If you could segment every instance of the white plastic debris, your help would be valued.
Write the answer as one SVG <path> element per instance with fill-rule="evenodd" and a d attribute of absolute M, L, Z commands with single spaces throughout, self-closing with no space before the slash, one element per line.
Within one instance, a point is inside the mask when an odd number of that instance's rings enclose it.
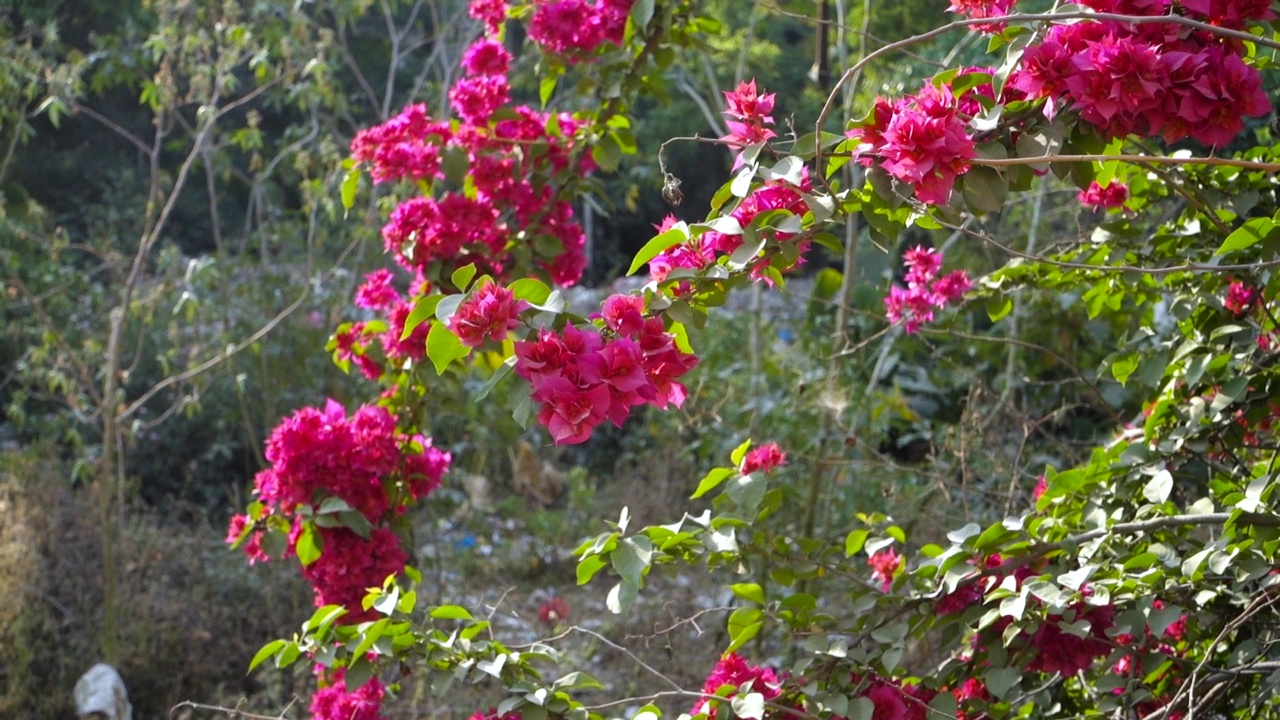
<path fill-rule="evenodd" d="M 103 718 L 107 720 L 132 720 L 132 709 L 128 699 L 126 688 L 118 672 L 108 664 L 100 663 L 95 665 L 79 679 L 74 688 L 74 694 L 78 717 L 83 720 L 94 717 Z"/>

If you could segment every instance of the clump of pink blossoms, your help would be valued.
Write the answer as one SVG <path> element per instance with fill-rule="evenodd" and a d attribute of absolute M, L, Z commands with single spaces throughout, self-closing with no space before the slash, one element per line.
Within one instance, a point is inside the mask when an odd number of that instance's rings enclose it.
<path fill-rule="evenodd" d="M 603 319 L 608 333 L 604 335 L 591 325 L 584 329 L 568 324 L 559 332 L 543 328 L 535 339 L 515 343 L 515 373 L 532 384 L 532 399 L 541 405 L 537 420 L 548 429 L 556 444 L 574 444 L 586 441 L 595 427 L 607 419 L 620 427 L 635 405 L 647 404 L 662 408 L 682 405 L 688 391 L 676 380 L 695 366 L 698 358 L 677 348 L 675 336 L 665 330 L 661 318 L 636 319 L 640 308 L 632 300 L 609 298 Z"/>
<path fill-rule="evenodd" d="M 881 582 L 883 592 L 889 592 L 895 577 L 903 565 L 903 558 L 896 553 L 891 547 L 877 552 L 869 558 L 868 564 L 872 569 L 872 578 Z"/>
<path fill-rule="evenodd" d="M 367 540 L 348 527 L 313 527 L 321 552 L 319 558 L 302 569 L 312 586 L 317 606 L 339 603 L 349 610 L 342 622 L 357 622 L 368 616 L 360 605 L 366 588 L 381 585 L 387 576 L 402 571 L 407 558 L 394 534 L 380 525 L 415 500 L 423 498 L 438 488 L 451 460 L 450 454 L 436 449 L 426 437 L 398 432 L 395 418 L 382 406 L 364 406 L 349 417 L 342 405 L 330 400 L 324 409 L 304 408 L 282 421 L 267 440 L 266 457 L 272 466 L 256 475 L 254 494 L 264 507 L 259 517 L 233 516 L 227 540 L 240 543 L 252 560 L 270 559 L 262 549 L 262 523 L 274 515 L 289 522 L 288 551 L 294 553 L 305 525 L 298 509 L 336 497 L 360 514 L 373 530 Z"/>
<path fill-rule="evenodd" d="M 581 57 L 594 51 L 605 42 L 622 44 L 627 18 L 634 0 L 550 0 L 538 5 L 529 28 L 529 37 L 551 52 L 568 56 L 571 62 L 577 62 Z"/>
<path fill-rule="evenodd" d="M 721 139 L 735 148 L 764 142 L 775 137 L 776 133 L 769 127 L 773 122 L 772 112 L 775 104 L 775 93 L 759 94 L 754 79 L 740 84 L 734 91 L 724 91 L 727 108 L 724 112 L 729 133 Z"/>
<path fill-rule="evenodd" d="M 1081 204 L 1094 210 L 1123 208 L 1129 197 L 1129 190 L 1127 185 L 1121 182 L 1114 181 L 1105 187 L 1101 186 L 1097 181 L 1092 181 L 1089 186 L 1078 194 L 1078 199 Z"/>
<path fill-rule="evenodd" d="M 946 205 L 956 179 L 967 171 L 976 153 L 975 144 L 967 129 L 968 118 L 960 110 L 960 104 L 948 86 L 936 87 L 930 82 L 915 95 L 908 95 L 892 103 L 882 98 L 877 100 L 870 118 L 865 124 L 849 131 L 848 135 L 861 141 L 854 153 L 859 163 L 869 167 L 876 163 L 896 179 L 913 187 L 917 199 L 926 204 Z"/>
<path fill-rule="evenodd" d="M 774 468 L 787 464 L 786 455 L 776 443 L 767 443 L 750 450 L 745 454 L 739 468 L 739 472 L 745 476 L 756 472 L 770 473 Z"/>
<path fill-rule="evenodd" d="M 1239 280 L 1233 280 L 1229 285 L 1223 302 L 1225 309 L 1238 317 L 1248 314 L 1253 308 L 1257 302 L 1258 295 L 1254 287 Z"/>
<path fill-rule="evenodd" d="M 317 665 L 315 671 L 322 681 L 322 685 L 312 697 L 310 712 L 313 720 L 383 720 L 380 711 L 381 702 L 385 692 L 385 688 L 379 679 L 374 676 L 357 689 L 348 688 L 345 683 L 345 669 L 339 668 L 328 672 L 323 666 Z M 326 684 L 325 675 L 329 676 Z"/>
<path fill-rule="evenodd" d="M 1244 118 L 1266 115 L 1271 107 L 1258 70 L 1243 61 L 1241 44 L 1208 33 L 1160 23 L 1128 24 L 1103 20 L 1051 26 L 1040 42 L 1026 47 L 1019 68 L 1010 76 L 1008 86 L 1026 94 L 1029 99 L 1045 99 L 1045 115 L 1052 119 L 1065 101 L 1109 138 L 1129 136 L 1161 137 L 1170 144 L 1189 137 L 1213 148 L 1227 145 L 1243 128 Z M 1270 11 L 1258 4 L 1204 2 L 1181 3 L 1192 16 L 1203 13 L 1229 26 L 1264 19 Z M 1094 0 L 1085 3 L 1100 11 L 1142 15 L 1166 15 L 1168 3 Z"/>
<path fill-rule="evenodd" d="M 448 323 L 449 328 L 458 336 L 463 345 L 472 348 L 480 347 L 486 341 L 502 342 L 519 324 L 518 314 L 529 305 L 525 302 L 514 298 L 512 291 L 490 281 L 484 281 L 461 303 Z"/>
<path fill-rule="evenodd" d="M 1011 13 L 1017 0 L 950 0 L 950 10 L 971 19 L 984 19 L 1005 16 Z M 972 24 L 973 28 L 981 32 L 990 34 L 1000 32 L 1006 25 L 1002 22 Z"/>
<path fill-rule="evenodd" d="M 746 693 L 760 693 L 767 702 L 781 695 L 781 682 L 773 669 L 754 665 L 732 651 L 721 657 L 707 678 L 702 689 L 703 694 L 714 695 L 724 686 L 732 686 L 736 691 L 729 696 L 733 697 L 739 691 Z M 718 707 L 711 706 L 706 699 L 699 699 L 689 712 L 694 715 L 704 713 L 713 720 L 717 717 Z"/>
<path fill-rule="evenodd" d="M 958 300 L 973 286 L 965 271 L 955 271 L 943 277 L 938 277 L 943 258 L 935 249 L 918 246 L 904 253 L 903 259 L 908 269 L 905 288 L 897 285 L 893 286 L 885 300 L 887 315 L 890 322 L 903 322 L 907 334 L 915 334 L 924 323 L 933 321 L 934 311 Z"/>

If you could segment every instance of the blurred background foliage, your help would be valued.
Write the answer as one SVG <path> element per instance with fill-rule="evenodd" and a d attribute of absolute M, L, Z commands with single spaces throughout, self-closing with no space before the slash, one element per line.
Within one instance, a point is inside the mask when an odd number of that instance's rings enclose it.
<path fill-rule="evenodd" d="M 221 526 L 262 464 L 262 443 L 281 416 L 330 396 L 350 405 L 371 394 L 369 385 L 334 368 L 323 348 L 334 326 L 359 317 L 349 301 L 363 274 L 385 264 L 379 230 L 385 210 L 375 197 L 344 219 L 336 194 L 341 164 L 352 134 L 417 101 L 442 114 L 462 49 L 473 36 L 462 0 L 144 0 L 17 0 L 0 14 L 0 523 L 8 551 L 0 558 L 0 672 L 0 717 L 65 718 L 74 679 L 91 663 L 101 584 L 76 572 L 98 551 L 84 490 L 101 453 L 101 369 L 110 314 L 158 198 L 174 198 L 125 319 L 122 403 L 142 403 L 122 430 L 125 508 L 121 509 L 122 657 L 139 716 L 158 717 L 180 700 L 227 701 L 250 694 L 261 707 L 283 707 L 302 680 L 269 672 L 271 688 L 242 671 L 260 640 L 282 634 L 304 600 L 284 568 L 250 568 L 221 548 Z M 640 523 L 667 521 L 666 510 L 746 436 L 780 443 L 789 452 L 791 486 L 807 513 L 774 521 L 836 536 L 853 513 L 889 512 L 924 531 L 1023 504 L 1045 464 L 1064 466 L 1139 408 L 1095 370 L 1127 328 L 1088 324 L 1080 298 L 1050 293 L 1015 300 L 1016 346 L 974 306 L 939 329 L 907 340 L 885 326 L 882 302 L 904 247 L 925 242 L 947 249 L 948 264 L 980 274 L 1004 263 L 988 249 L 941 232 L 901 238 L 898 247 L 880 247 L 862 231 L 848 325 L 836 333 L 842 260 L 817 251 L 787 287 L 752 296 L 692 335 L 702 359 L 680 412 L 647 412 L 571 451 L 538 454 L 574 471 L 566 501 L 530 514 L 510 490 L 510 459 L 521 428 L 470 399 L 486 371 L 432 379 L 436 443 L 455 451 L 457 474 L 425 520 L 424 563 L 459 583 L 573 584 L 551 547 L 569 547 L 601 517 L 629 504 Z M 700 221 L 731 168 L 727 151 L 688 139 L 668 144 L 663 157 L 685 195 L 679 208 L 663 201 L 658 149 L 668 138 L 717 138 L 724 91 L 749 78 L 776 95 L 778 127 L 801 135 L 814 125 L 831 82 L 852 58 L 946 21 L 934 1 L 705 0 L 723 26 L 700 47 L 688 48 L 656 98 L 633 108 L 640 150 L 580 205 L 592 228 L 589 282 L 602 296 L 666 213 Z M 1015 247 L 1046 246 L 1090 223 L 1067 184 L 1047 183 L 1047 191 L 984 221 L 986 231 Z M 945 60 L 979 56 L 983 44 L 957 32 L 868 67 L 848 110 L 856 117 L 877 97 L 915 86 Z M 489 478 L 495 512 L 476 512 L 459 479 L 468 472 Z M 196 142 L 206 98 L 216 91 L 226 112 L 204 140 Z M 519 57 L 517 77 L 534 84 L 533 60 Z M 508 557 L 497 565 L 472 550 L 478 543 Z M 707 665 L 689 649 L 692 678 Z"/>

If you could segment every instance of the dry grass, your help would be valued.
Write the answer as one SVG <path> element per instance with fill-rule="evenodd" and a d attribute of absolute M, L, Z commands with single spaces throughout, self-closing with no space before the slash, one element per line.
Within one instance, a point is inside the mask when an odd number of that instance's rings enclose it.
<path fill-rule="evenodd" d="M 132 511 L 120 532 L 119 666 L 138 720 L 166 717 L 170 708 L 183 700 L 196 699 L 234 704 L 242 696 L 254 697 L 257 704 L 284 706 L 294 694 L 308 691 L 293 674 L 244 674 L 249 659 L 265 641 L 290 631 L 309 614 L 310 594 L 288 566 L 248 569 L 240 555 L 228 552 L 220 541 L 221 531 L 210 526 L 169 526 L 153 513 Z M 87 494 L 69 491 L 63 467 L 31 452 L 0 457 L 0 717 L 58 720 L 74 717 L 72 689 L 79 676 L 100 659 L 99 642 L 102 612 L 101 535 Z"/>

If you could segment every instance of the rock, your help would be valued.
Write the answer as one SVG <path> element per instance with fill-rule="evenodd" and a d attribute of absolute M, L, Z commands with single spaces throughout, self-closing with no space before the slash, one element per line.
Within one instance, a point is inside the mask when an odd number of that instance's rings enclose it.
<path fill-rule="evenodd" d="M 78 680 L 74 689 L 74 694 L 78 717 L 82 720 L 96 719 L 109 720 L 132 720 L 132 710 L 122 678 L 114 668 L 104 663 L 100 663 L 95 665 Z"/>

